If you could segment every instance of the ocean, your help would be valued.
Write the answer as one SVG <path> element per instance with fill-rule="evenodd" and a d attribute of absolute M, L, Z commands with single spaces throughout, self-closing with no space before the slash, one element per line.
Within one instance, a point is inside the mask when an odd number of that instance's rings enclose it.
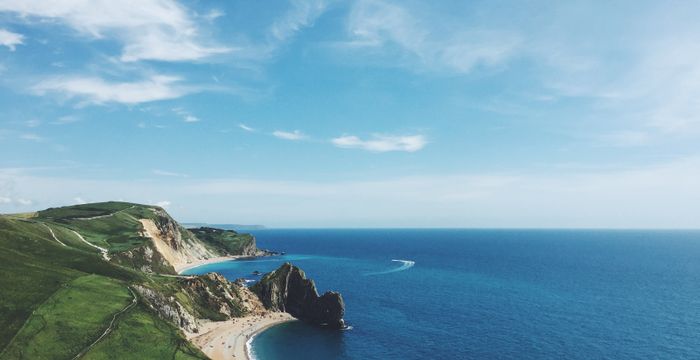
<path fill-rule="evenodd" d="M 254 281 L 253 270 L 268 272 L 288 261 L 302 268 L 316 283 L 320 292 L 331 290 L 341 291 L 346 304 L 346 321 L 353 329 L 345 331 L 331 331 L 296 322 L 273 327 L 254 338 L 251 350 L 258 360 L 301 359 L 694 359 L 700 359 L 700 231 L 517 230 L 407 229 L 356 230 L 328 229 L 321 230 L 275 229 L 253 231 L 259 247 L 286 252 L 284 256 L 206 265 L 189 271 L 193 273 L 219 272 L 232 280 L 243 276 Z"/>

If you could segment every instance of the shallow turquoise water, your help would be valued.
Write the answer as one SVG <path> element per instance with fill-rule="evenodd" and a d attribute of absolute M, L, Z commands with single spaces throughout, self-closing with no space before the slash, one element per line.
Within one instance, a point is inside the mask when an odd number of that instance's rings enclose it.
<path fill-rule="evenodd" d="M 295 322 L 275 327 L 254 338 L 253 348 L 256 358 L 263 360 L 292 359 L 625 359 L 700 359 L 700 231 L 456 230 L 255 230 L 260 247 L 288 252 L 287 256 L 207 265 L 191 271 L 198 273 L 218 271 L 231 280 L 243 276 L 253 280 L 252 271 L 270 272 L 286 260 L 299 265 L 315 280 L 320 290 L 339 290 L 346 300 L 346 320 L 354 328 L 349 331 L 330 331 Z M 411 260 L 413 264 L 391 260 Z"/>

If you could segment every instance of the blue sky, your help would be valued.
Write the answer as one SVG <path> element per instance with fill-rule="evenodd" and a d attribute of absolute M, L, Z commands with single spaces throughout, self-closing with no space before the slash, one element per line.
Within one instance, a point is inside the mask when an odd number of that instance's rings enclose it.
<path fill-rule="evenodd" d="M 58 205 L 115 199 L 164 205 L 179 221 L 253 223 L 284 227 L 698 227 L 700 206 L 700 27 L 695 18 L 700 5 L 689 2 L 409 1 L 183 1 L 161 0 L 119 1 L 0 1 L 0 172 L 0 212 L 28 211 Z"/>

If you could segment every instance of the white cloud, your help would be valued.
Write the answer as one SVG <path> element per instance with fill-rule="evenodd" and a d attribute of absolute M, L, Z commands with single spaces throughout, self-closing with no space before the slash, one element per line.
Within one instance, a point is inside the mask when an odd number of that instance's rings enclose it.
<path fill-rule="evenodd" d="M 122 1 L 100 0 L 59 0 L 48 2 L 37 0 L 14 1 L 10 0 L 0 0 L 0 12 L 13 12 L 25 18 L 35 18 L 55 20 L 72 28 L 81 34 L 96 39 L 112 37 L 120 40 L 123 44 L 121 60 L 127 62 L 143 60 L 178 61 L 200 60 L 215 55 L 230 52 L 231 48 L 206 43 L 188 9 L 173 0 L 126 0 Z"/>
<path fill-rule="evenodd" d="M 85 204 L 87 203 L 83 198 L 79 197 L 75 197 L 73 200 L 75 204 Z"/>
<path fill-rule="evenodd" d="M 154 169 L 153 171 L 152 169 L 152 173 L 156 175 L 171 177 L 188 177 L 188 175 L 186 174 L 179 173 L 162 170 L 158 169 Z"/>
<path fill-rule="evenodd" d="M 278 42 L 282 42 L 287 40 L 300 30 L 304 28 L 312 25 L 315 20 L 325 11 L 327 5 L 325 0 L 292 0 L 292 8 L 282 17 L 276 20 L 272 25 L 269 30 L 270 35 Z"/>
<path fill-rule="evenodd" d="M 191 115 L 187 115 L 184 117 L 184 121 L 187 122 L 191 123 L 193 122 L 197 122 L 202 121 L 197 117 L 196 116 L 189 114 Z"/>
<path fill-rule="evenodd" d="M 355 148 L 375 152 L 403 151 L 408 152 L 414 152 L 420 150 L 426 146 L 428 142 L 423 135 L 398 136 L 374 135 L 371 139 L 363 140 L 356 136 L 346 135 L 330 140 L 335 146 L 343 148 Z"/>
<path fill-rule="evenodd" d="M 1 196 L 0 197 L 0 204 L 10 204 L 12 201 L 12 199 L 7 197 Z"/>
<path fill-rule="evenodd" d="M 26 133 L 21 135 L 20 134 L 20 138 L 24 140 L 32 141 L 36 142 L 40 142 L 44 141 L 44 138 L 36 134 L 32 133 Z"/>
<path fill-rule="evenodd" d="M 26 121 L 25 120 L 24 124 L 26 127 L 35 128 L 40 126 L 41 125 L 41 121 L 37 119 L 31 119 Z"/>
<path fill-rule="evenodd" d="M 250 127 L 242 123 L 238 125 L 238 127 L 248 132 L 256 132 L 256 129 Z"/>
<path fill-rule="evenodd" d="M 201 119 L 196 116 L 193 115 L 188 111 L 180 107 L 176 107 L 178 108 L 173 108 L 172 111 L 181 117 L 182 117 L 183 121 L 188 123 L 192 123 L 201 121 Z"/>
<path fill-rule="evenodd" d="M 602 135 L 600 139 L 604 144 L 617 147 L 631 147 L 647 145 L 651 141 L 651 137 L 648 132 L 638 131 L 619 131 Z"/>
<path fill-rule="evenodd" d="M 18 198 L 17 200 L 16 198 L 16 203 L 22 206 L 28 206 L 33 204 L 33 201 L 28 199 Z"/>
<path fill-rule="evenodd" d="M 15 51 L 17 45 L 23 44 L 24 36 L 20 34 L 11 32 L 4 29 L 0 29 L 0 46 L 5 46 L 11 51 Z"/>
<path fill-rule="evenodd" d="M 80 118 L 76 116 L 70 115 L 65 115 L 67 116 L 63 116 L 59 117 L 56 121 L 51 122 L 51 124 L 58 125 L 63 125 L 73 123 L 81 120 L 80 119 Z"/>
<path fill-rule="evenodd" d="M 293 140 L 293 141 L 306 139 L 308 137 L 304 133 L 298 130 L 295 130 L 292 132 L 277 130 L 272 133 L 272 135 L 278 138 L 288 140 Z"/>
<path fill-rule="evenodd" d="M 180 77 L 157 75 L 144 80 L 131 82 L 112 82 L 96 77 L 57 77 L 45 80 L 35 85 L 32 89 L 37 95 L 44 95 L 48 93 L 54 93 L 66 98 L 78 98 L 81 105 L 91 104 L 100 105 L 108 103 L 136 104 L 177 98 L 197 90 L 191 87 L 183 86 L 177 84 L 181 81 Z"/>
<path fill-rule="evenodd" d="M 512 32 L 477 28 L 467 28 L 457 22 L 448 27 L 443 26 L 447 18 L 443 16 L 438 19 L 428 19 L 426 15 L 413 10 L 406 6 L 379 0 L 362 0 L 357 2 L 352 9 L 348 24 L 349 41 L 339 44 L 347 50 L 373 49 L 386 56 L 392 64 L 406 65 L 413 69 L 446 70 L 459 73 L 468 73 L 478 66 L 492 66 L 501 64 L 514 56 L 522 41 L 518 35 Z M 391 51 L 399 48 L 399 57 Z"/>
<path fill-rule="evenodd" d="M 160 201 L 155 204 L 155 205 L 160 207 L 162 208 L 166 208 L 170 206 L 171 204 L 171 202 L 169 201 Z"/>

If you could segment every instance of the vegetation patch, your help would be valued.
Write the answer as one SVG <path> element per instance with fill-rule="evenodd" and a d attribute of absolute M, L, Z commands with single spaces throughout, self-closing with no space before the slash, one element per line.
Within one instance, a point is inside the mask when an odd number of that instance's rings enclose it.
<path fill-rule="evenodd" d="M 70 359 L 100 337 L 110 324 L 114 315 L 131 303 L 132 297 L 127 287 L 121 282 L 98 275 L 87 275 L 78 278 L 64 285 L 32 313 L 30 317 L 3 354 L 3 358 L 12 359 Z"/>

